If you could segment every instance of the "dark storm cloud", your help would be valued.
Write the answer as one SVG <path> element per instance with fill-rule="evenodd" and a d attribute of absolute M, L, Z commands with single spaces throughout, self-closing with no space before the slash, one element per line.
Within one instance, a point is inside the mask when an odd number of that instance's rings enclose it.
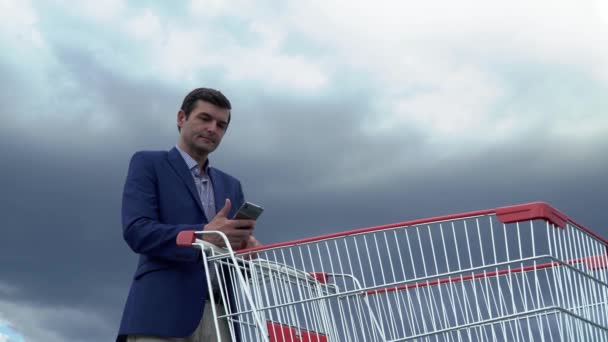
<path fill-rule="evenodd" d="M 0 267 L 2 271 L 2 280 L 13 286 L 17 286 L 20 290 L 3 299 L 26 305 L 46 307 L 50 306 L 78 308 L 85 312 L 113 312 L 121 301 L 122 288 L 128 279 L 130 271 L 127 248 L 120 243 L 119 214 L 120 183 L 124 175 L 117 162 L 112 160 L 95 159 L 83 154 L 70 154 L 68 147 L 62 148 L 46 146 L 22 146 L 18 149 L 2 149 L 4 167 L 0 172 L 2 178 L 1 185 L 4 190 L 0 196 L 3 210 L 3 237 L 0 241 Z M 62 324 L 62 317 L 53 317 L 52 329 L 70 328 L 68 321 Z"/>
<path fill-rule="evenodd" d="M 122 241 L 120 222 L 120 197 L 129 158 L 137 145 L 143 146 L 157 137 L 156 144 L 163 146 L 155 114 L 162 102 L 174 106 L 171 91 L 151 83 L 122 80 L 93 61 L 90 55 L 58 47 L 55 51 L 70 74 L 79 85 L 79 92 L 60 94 L 66 97 L 58 105 L 48 106 L 48 110 L 59 113 L 54 119 L 24 121 L 17 117 L 5 117 L 0 142 L 0 151 L 3 161 L 0 176 L 2 214 L 4 231 L 0 244 L 0 257 L 1 281 L 19 290 L 0 295 L 1 300 L 12 302 L 24 307 L 57 309 L 66 308 L 81 313 L 86 317 L 102 317 L 104 322 L 82 320 L 76 329 L 66 316 L 52 314 L 38 318 L 46 321 L 37 323 L 63 336 L 65 340 L 110 340 L 116 329 L 136 258 Z M 92 113 L 102 106 L 111 110 L 107 113 L 118 126 L 102 135 L 91 133 L 87 121 Z M 24 102 L 29 108 L 41 98 L 23 91 L 4 103 L 3 109 L 14 111 Z M 1 89 L 11 89 L 10 79 L 3 79 L 0 85 Z M 27 322 L 9 316 L 17 326 L 28 326 Z M 72 121 L 60 120 L 65 117 L 73 117 Z M 138 132 L 131 135 L 124 132 Z"/>
<path fill-rule="evenodd" d="M 608 165 L 608 161 L 604 160 L 577 167 L 566 162 L 552 163 L 535 160 L 543 148 L 538 148 L 509 158 L 499 154 L 486 156 L 477 160 L 461 160 L 435 164 L 432 168 L 412 174 L 405 172 L 403 176 L 395 175 L 389 179 L 378 179 L 376 184 L 366 184 L 352 190 L 346 189 L 296 193 L 274 196 L 265 194 L 262 199 L 277 204 L 268 209 L 263 220 L 274 221 L 265 223 L 282 227 L 283 234 L 293 233 L 300 237 L 352 228 L 496 207 L 534 201 L 546 201 L 563 211 L 574 219 L 603 235 L 608 236 L 608 228 L 604 221 L 605 193 L 608 188 L 608 182 L 603 175 Z M 538 162 L 548 166 L 538 168 Z"/>
<path fill-rule="evenodd" d="M 266 210 L 258 225 L 257 237 L 264 242 L 274 242 L 372 225 L 538 200 L 545 200 L 607 237 L 604 221 L 604 195 L 608 185 L 604 175 L 608 163 L 600 158 L 585 165 L 571 165 L 567 161 L 537 160 L 539 155 L 555 154 L 556 150 L 539 148 L 511 153 L 513 146 L 475 159 L 436 163 L 431 168 L 413 173 L 408 172 L 368 184 L 358 184 L 350 190 L 346 187 L 308 190 L 308 184 L 315 184 L 319 176 L 327 175 L 326 168 L 332 168 L 330 151 L 337 152 L 348 145 L 345 141 L 328 135 L 323 144 L 316 142 L 316 154 L 297 146 L 308 142 L 304 139 L 287 144 L 285 151 L 276 150 L 272 157 L 261 155 L 247 159 L 232 158 L 230 149 L 218 151 L 218 164 L 242 179 L 249 199 L 265 206 Z M 117 326 L 135 259 L 121 239 L 119 218 L 121 189 L 129 157 L 136 147 L 126 145 L 123 149 L 108 151 L 103 144 L 86 152 L 70 146 L 36 145 L 35 141 L 21 141 L 19 136 L 11 135 L 8 141 L 2 141 L 3 168 L 0 173 L 5 230 L 1 245 L 2 280 L 21 289 L 9 299 L 21 303 L 69 306 L 96 313 L 107 319 L 107 326 Z M 362 143 L 360 153 L 370 154 L 370 164 L 362 163 L 359 167 L 382 168 L 382 157 L 372 157 L 373 153 L 381 155 L 383 151 L 370 148 L 364 151 Z M 51 325 L 67 337 L 78 333 L 59 317 Z M 115 331 L 98 331 L 101 340 L 110 338 Z M 290 190 L 266 191 L 277 187 L 276 182 Z M 241 144 L 235 133 L 231 138 L 233 146 Z M 246 152 L 232 154 L 242 157 Z"/>

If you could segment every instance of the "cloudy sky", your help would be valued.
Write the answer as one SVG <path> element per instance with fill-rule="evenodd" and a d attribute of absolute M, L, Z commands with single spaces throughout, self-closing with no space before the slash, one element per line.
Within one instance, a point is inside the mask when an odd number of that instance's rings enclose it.
<path fill-rule="evenodd" d="M 0 341 L 20 341 L 19 333 L 28 341 L 107 341 L 114 338 L 137 259 L 121 238 L 120 198 L 130 156 L 137 150 L 169 149 L 177 142 L 176 113 L 186 92 L 204 85 L 222 90 L 233 102 L 233 121 L 220 149 L 212 156 L 212 164 L 242 179 L 248 199 L 267 208 L 257 225 L 257 239 L 270 243 L 354 228 L 542 200 L 608 238 L 606 205 L 608 190 L 608 1 L 485 1 L 477 0 L 377 1 L 329 0 L 285 1 L 246 0 L 136 1 L 0 0 L 0 211 L 3 231 L 0 240 Z"/>

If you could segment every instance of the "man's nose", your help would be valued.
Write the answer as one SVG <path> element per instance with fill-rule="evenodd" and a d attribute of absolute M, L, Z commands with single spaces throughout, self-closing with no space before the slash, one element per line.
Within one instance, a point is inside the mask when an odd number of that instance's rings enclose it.
<path fill-rule="evenodd" d="M 209 123 L 210 124 L 206 126 L 207 130 L 208 131 L 216 134 L 219 129 L 219 127 L 216 121 L 212 121 Z"/>

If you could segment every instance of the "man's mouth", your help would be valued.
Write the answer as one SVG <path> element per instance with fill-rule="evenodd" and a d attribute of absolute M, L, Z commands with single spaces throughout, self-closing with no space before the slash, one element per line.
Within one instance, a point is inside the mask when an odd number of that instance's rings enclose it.
<path fill-rule="evenodd" d="M 211 138 L 203 136 L 201 136 L 199 137 L 206 141 L 210 143 L 215 143 L 215 140 Z"/>

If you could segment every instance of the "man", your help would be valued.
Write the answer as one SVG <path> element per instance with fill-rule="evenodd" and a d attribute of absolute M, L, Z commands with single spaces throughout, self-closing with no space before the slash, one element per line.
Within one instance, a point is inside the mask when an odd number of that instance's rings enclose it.
<path fill-rule="evenodd" d="M 140 255 L 139 261 L 124 310 L 117 341 L 140 342 L 181 341 L 186 342 L 215 341 L 215 333 L 211 305 L 216 305 L 216 309 L 222 312 L 221 303 L 210 302 L 200 251 L 193 248 L 185 248 L 176 246 L 176 235 L 183 230 L 212 230 L 224 232 L 233 248 L 249 248 L 259 246 L 259 242 L 251 235 L 256 221 L 231 219 L 244 200 L 240 182 L 231 176 L 209 165 L 208 157 L 219 145 L 228 128 L 231 117 L 231 103 L 220 91 L 204 88 L 192 90 L 185 98 L 177 115 L 179 138 L 177 145 L 169 151 L 143 151 L 135 153 L 131 160 L 123 194 L 122 217 L 124 239 L 134 252 Z M 219 246 L 224 246 L 224 241 L 215 234 L 203 236 L 207 241 Z M 227 322 L 220 325 L 222 340 L 229 341 Z"/>

